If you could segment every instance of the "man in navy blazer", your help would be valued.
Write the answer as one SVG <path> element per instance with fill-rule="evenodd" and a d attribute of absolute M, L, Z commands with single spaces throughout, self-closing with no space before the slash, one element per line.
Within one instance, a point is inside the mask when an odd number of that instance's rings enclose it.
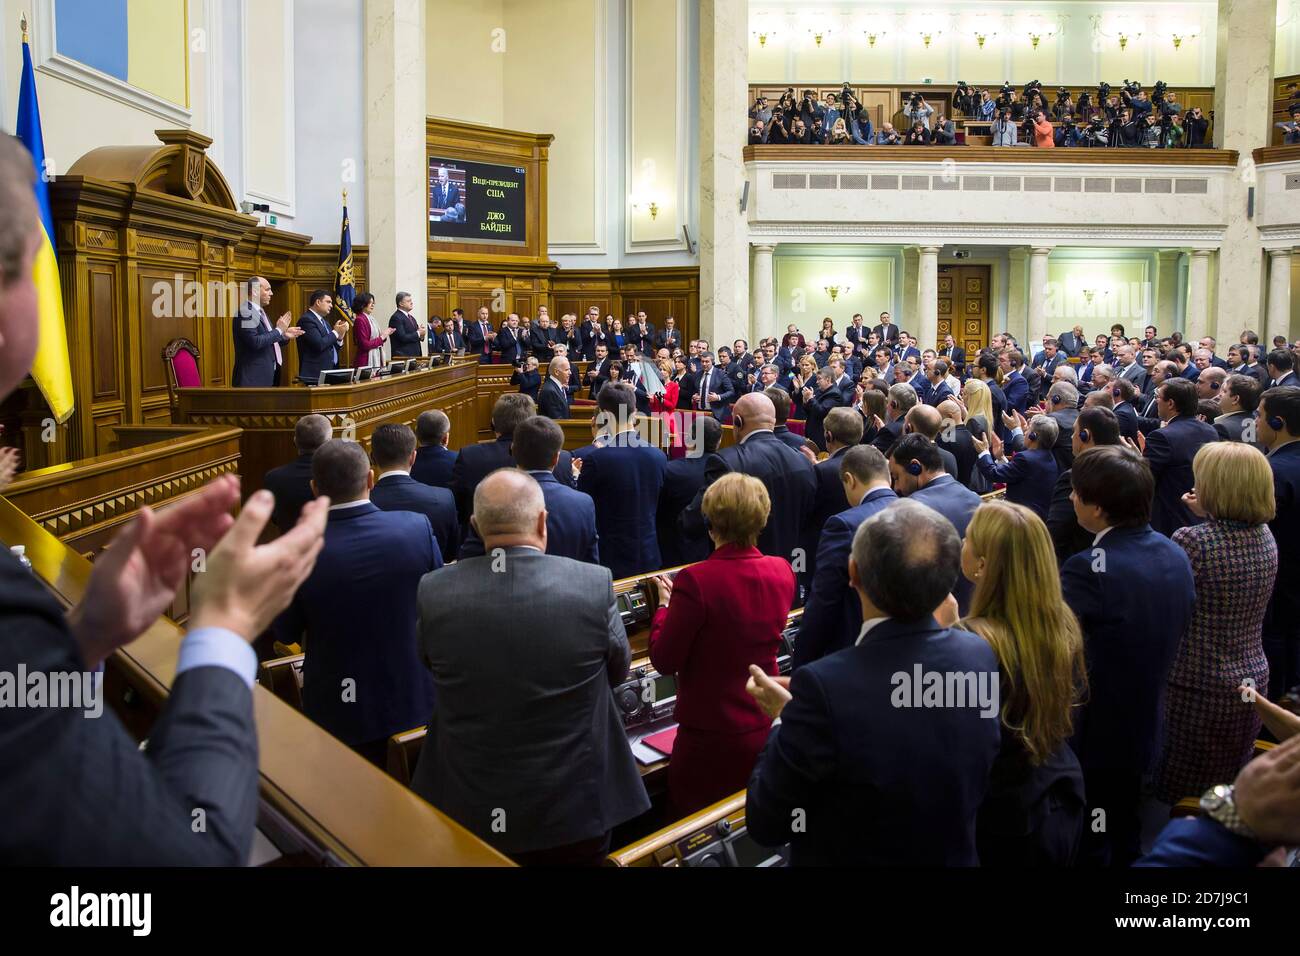
<path fill-rule="evenodd" d="M 340 319 L 331 326 L 328 320 L 333 304 L 331 295 L 321 289 L 311 293 L 309 307 L 298 320 L 297 325 L 303 332 L 297 343 L 299 358 L 299 376 L 314 384 L 322 371 L 329 371 L 337 368 L 345 336 L 349 327 L 346 320 Z"/>
<path fill-rule="evenodd" d="M 578 490 L 591 496 L 596 506 L 597 527 L 601 543 L 601 563 L 608 567 L 616 580 L 661 569 L 663 565 L 656 532 L 656 512 L 668 461 L 663 451 L 642 439 L 635 430 L 635 395 L 625 383 L 611 383 L 602 388 L 597 399 L 598 411 L 592 426 L 601 430 L 601 435 L 593 445 L 575 453 Z"/>
<path fill-rule="evenodd" d="M 1274 699 L 1300 682 L 1300 591 L 1295 584 L 1300 578 L 1300 387 L 1284 386 L 1270 389 L 1262 395 L 1257 412 L 1256 435 L 1265 448 L 1274 479 L 1276 515 L 1269 525 L 1278 549 L 1278 571 L 1263 629 L 1263 643 L 1270 667 L 1269 696 Z"/>
<path fill-rule="evenodd" d="M 1084 657 L 1088 670 L 1088 695 L 1076 719 L 1072 746 L 1083 770 L 1090 811 L 1105 810 L 1105 828 L 1089 827 L 1085 836 L 1085 856 L 1099 865 L 1128 866 L 1140 855 L 1140 808 L 1142 777 L 1158 754 L 1162 742 L 1164 701 L 1168 672 L 1191 619 L 1196 597 L 1191 565 L 1184 550 L 1149 525 L 1155 481 L 1149 466 L 1138 453 L 1122 445 L 1086 449 L 1075 459 L 1071 471 L 1074 504 L 1080 527 L 1095 535 L 1091 547 L 1068 558 L 1061 570 L 1063 598 L 1078 618 L 1084 639 Z"/>
<path fill-rule="evenodd" d="M 766 394 L 751 393 L 741 397 L 732 410 L 737 444 L 719 450 L 708 458 L 704 486 L 680 516 L 679 526 L 686 537 L 707 541 L 707 530 L 702 510 L 703 493 L 722 475 L 733 471 L 759 478 L 767 488 L 771 505 L 768 521 L 758 540 L 758 547 L 764 554 L 781 557 L 793 563 L 797 558 L 804 526 L 812 514 L 817 486 L 812 463 L 774 435 L 776 408 Z"/>
<path fill-rule="evenodd" d="M 299 454 L 296 460 L 268 471 L 263 479 L 262 487 L 273 493 L 275 500 L 272 521 L 282 533 L 287 533 L 297 522 L 303 506 L 315 497 L 311 484 L 311 462 L 315 451 L 331 438 L 332 428 L 328 419 L 324 415 L 313 414 L 301 417 L 295 425 L 294 440 Z"/>
<path fill-rule="evenodd" d="M 965 350 L 962 346 L 958 346 L 953 336 L 949 334 L 945 336 L 944 345 L 939 356 L 949 362 L 954 368 L 955 373 L 959 378 L 964 376 L 967 359 Z"/>
<path fill-rule="evenodd" d="M 999 360 L 1004 377 L 1000 385 L 1006 399 L 1007 410 L 1014 409 L 1024 415 L 1028 407 L 1029 385 L 1023 374 L 1024 360 L 1022 353 L 1013 351 L 1002 353 Z"/>
<path fill-rule="evenodd" d="M 927 380 L 929 387 L 925 400 L 925 404 L 936 407 L 946 400 L 954 397 L 952 388 L 947 381 L 950 365 L 946 359 L 935 359 L 927 375 Z"/>
<path fill-rule="evenodd" d="M 1029 424 L 1028 433 L 1019 425 L 1011 431 L 1011 445 L 1013 449 L 1023 445 L 1009 461 L 1004 455 L 1002 442 L 994 435 L 990 441 L 974 439 L 978 453 L 977 467 L 989 483 L 1005 483 L 1007 501 L 1028 506 L 1045 521 L 1049 510 L 1053 491 L 1060 467 L 1053 450 L 1060 435 L 1060 429 L 1056 420 L 1047 415 L 1039 414 Z M 994 461 L 990 445 L 998 454 L 998 461 Z M 1018 416 L 1018 421 L 1023 421 L 1023 416 Z"/>
<path fill-rule="evenodd" d="M 746 801 L 748 835 L 763 846 L 790 845 L 793 865 L 914 866 L 976 866 L 975 821 L 1001 741 L 997 688 L 998 661 L 990 645 L 972 633 L 937 623 L 935 615 L 959 577 L 961 543 L 950 522 L 926 507 L 901 500 L 861 523 L 853 540 L 848 576 L 859 596 L 863 622 L 855 645 L 795 670 L 788 691 L 757 668 L 750 668 L 752 692 L 767 713 L 778 718 L 751 776 Z M 939 706 L 922 706 L 922 689 L 957 673 L 965 678 Z"/>
<path fill-rule="evenodd" d="M 797 451 L 804 447 L 804 438 L 790 431 L 788 424 L 788 419 L 792 404 L 792 399 L 789 390 L 779 384 L 763 389 L 762 393 L 772 400 L 775 411 L 775 424 L 773 428 L 773 434 L 786 445 Z"/>
<path fill-rule="evenodd" d="M 273 387 L 279 384 L 280 370 L 283 364 L 287 343 L 303 334 L 303 329 L 290 325 L 291 313 L 285 312 L 273 325 L 264 309 L 272 300 L 271 286 L 264 278 L 255 277 L 247 283 L 248 299 L 243 303 L 232 321 L 232 329 L 234 352 L 232 387 Z"/>
<path fill-rule="evenodd" d="M 416 433 L 418 444 L 416 459 L 410 473 L 415 480 L 434 487 L 451 489 L 453 469 L 458 455 L 447 448 L 451 423 L 446 414 L 438 410 L 429 410 L 421 413 L 417 420 Z"/>
<path fill-rule="evenodd" d="M 1266 361 L 1266 370 L 1270 380 L 1265 387 L 1289 387 L 1300 386 L 1300 378 L 1294 370 L 1295 362 L 1294 357 L 1291 352 L 1284 348 L 1279 348 L 1269 352 Z"/>
<path fill-rule="evenodd" d="M 570 377 L 570 363 L 566 357 L 561 356 L 552 359 L 548 366 L 548 377 L 542 382 L 537 399 L 539 414 L 551 419 L 567 419 L 571 417 L 567 385 Z"/>
<path fill-rule="evenodd" d="M 849 581 L 848 566 L 853 538 L 859 526 L 870 517 L 900 499 L 891 488 L 889 467 L 884 455 L 870 445 L 858 445 L 848 449 L 837 461 L 841 486 L 849 507 L 829 517 L 819 529 L 815 571 L 795 642 L 793 666 L 797 668 L 851 646 L 858 635 L 862 622 L 861 602 Z"/>
<path fill-rule="evenodd" d="M 798 576 L 806 592 L 816 574 L 816 560 L 819 547 L 819 534 L 829 518 L 849 508 L 847 496 L 840 478 L 841 461 L 848 450 L 861 442 L 864 425 L 862 415 L 853 408 L 840 407 L 829 410 L 824 422 L 824 437 L 828 457 L 813 466 L 817 485 L 812 514 L 805 526 L 803 544 L 805 559 L 805 570 Z"/>
<path fill-rule="evenodd" d="M 723 369 L 714 365 L 714 355 L 710 352 L 706 352 L 701 355 L 702 369 L 698 379 L 698 386 L 693 399 L 694 407 L 700 410 L 708 410 L 716 417 L 720 417 L 727 407 L 735 398 L 734 383 Z"/>
<path fill-rule="evenodd" d="M 303 705 L 306 716 L 378 765 L 384 765 L 388 736 L 425 723 L 433 705 L 433 681 L 422 659 L 417 634 L 417 591 L 421 577 L 444 564 L 427 517 L 417 513 L 381 510 L 368 499 L 373 480 L 369 459 L 359 443 L 332 439 L 317 450 L 313 460 L 313 488 L 332 502 L 323 547 L 313 570 L 274 625 L 277 638 L 287 643 L 305 641 L 306 654 L 303 666 Z"/>
<path fill-rule="evenodd" d="M 540 486 L 545 503 L 547 532 L 545 553 L 593 564 L 600 564 L 595 505 L 590 496 L 558 481 L 553 473 L 559 459 L 564 439 L 563 430 L 553 420 L 537 414 L 521 423 L 514 429 L 512 450 L 516 466 L 530 475 Z M 483 542 L 472 524 L 458 555 L 460 561 L 484 554 Z"/>
<path fill-rule="evenodd" d="M 417 357 L 423 354 L 422 344 L 428 333 L 416 320 L 413 313 L 413 298 L 409 293 L 399 292 L 396 297 L 396 309 L 390 317 L 389 326 L 394 329 L 390 343 L 393 358 L 404 357 Z"/>
<path fill-rule="evenodd" d="M 1197 418 L 1198 399 L 1195 387 L 1189 380 L 1175 377 L 1163 382 L 1157 392 L 1157 409 L 1164 426 L 1151 431 L 1146 438 L 1144 454 L 1155 478 L 1155 497 L 1151 512 L 1151 525 L 1157 531 L 1169 537 L 1180 527 L 1201 523 L 1181 499 L 1193 486 L 1192 462 L 1202 445 L 1220 440 L 1213 426 Z"/>
<path fill-rule="evenodd" d="M 477 356 L 480 362 L 487 363 L 492 361 L 493 341 L 497 335 L 491 324 L 489 310 L 484 306 L 478 309 L 476 322 L 466 325 L 465 335 L 467 354 L 472 354 Z"/>
<path fill-rule="evenodd" d="M 668 568 L 704 560 L 709 554 L 708 542 L 686 537 L 679 530 L 678 517 L 704 487 L 707 461 L 718 449 L 722 434 L 722 425 L 712 416 L 693 416 L 687 437 L 687 456 L 668 462 L 656 512 L 656 525 L 663 566 Z M 696 435 L 700 441 L 697 446 L 694 440 Z M 698 428 L 694 435 L 689 434 Z"/>
<path fill-rule="evenodd" d="M 513 431 L 518 424 L 537 413 L 536 405 L 531 398 L 520 393 L 506 393 L 497 399 L 492 412 L 492 425 L 497 437 L 495 441 L 466 445 L 459 450 L 452 470 L 451 489 L 455 497 L 463 532 L 468 530 L 474 491 L 480 481 L 494 470 L 516 466 L 511 451 Z M 554 474 L 558 481 L 569 486 L 573 485 L 573 473 L 570 453 L 562 452 Z"/>
<path fill-rule="evenodd" d="M 371 436 L 371 454 L 377 476 L 369 498 L 374 505 L 384 511 L 409 511 L 425 515 L 428 519 L 445 560 L 454 560 L 458 552 L 461 536 L 454 496 L 450 490 L 427 485 L 414 479 L 410 473 L 416 459 L 416 436 L 407 425 L 385 424 L 377 427 Z"/>

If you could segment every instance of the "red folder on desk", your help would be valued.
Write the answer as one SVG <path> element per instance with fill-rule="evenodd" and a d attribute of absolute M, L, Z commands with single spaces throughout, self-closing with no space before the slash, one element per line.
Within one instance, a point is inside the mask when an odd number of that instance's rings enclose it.
<path fill-rule="evenodd" d="M 642 738 L 641 742 L 667 756 L 671 755 L 679 727 L 675 726 L 667 730 Z"/>

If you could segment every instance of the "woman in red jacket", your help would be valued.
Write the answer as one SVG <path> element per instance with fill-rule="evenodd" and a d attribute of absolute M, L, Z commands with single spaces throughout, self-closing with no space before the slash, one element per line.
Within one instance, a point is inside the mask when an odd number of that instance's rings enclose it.
<path fill-rule="evenodd" d="M 368 293 L 359 293 L 354 297 L 353 306 L 355 321 L 353 332 L 356 351 L 353 367 L 383 366 L 382 347 L 394 330 L 388 326 L 378 330 L 370 314 L 373 308 L 375 299 L 373 295 Z"/>
<path fill-rule="evenodd" d="M 764 485 L 757 478 L 734 472 L 723 475 L 704 493 L 702 508 L 715 549 L 707 560 L 684 568 L 672 581 L 658 575 L 659 607 L 653 619 L 650 637 L 650 659 L 660 674 L 677 676 L 676 716 L 679 727 L 668 770 L 668 805 L 678 819 L 744 789 L 772 723 L 745 689 L 751 663 L 771 675 L 777 675 L 776 655 L 795 592 L 795 576 L 783 558 L 763 555 L 755 545 L 770 513 L 770 498 Z"/>
<path fill-rule="evenodd" d="M 672 380 L 673 365 L 668 359 L 661 359 L 656 363 L 663 385 L 663 392 L 650 397 L 649 410 L 663 421 L 663 426 L 668 430 L 669 447 L 678 447 L 680 443 L 680 430 L 677 421 L 682 417 L 675 412 L 679 401 L 679 384 Z"/>

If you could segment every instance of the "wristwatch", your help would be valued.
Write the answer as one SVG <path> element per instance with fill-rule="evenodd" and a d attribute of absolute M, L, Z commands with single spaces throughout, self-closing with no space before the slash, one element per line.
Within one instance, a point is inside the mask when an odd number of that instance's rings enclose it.
<path fill-rule="evenodd" d="M 1255 839 L 1255 833 L 1242 821 L 1234 799 L 1234 786 L 1221 784 L 1208 789 L 1200 799 L 1200 806 L 1206 815 L 1217 822 L 1230 832 L 1249 839 Z"/>

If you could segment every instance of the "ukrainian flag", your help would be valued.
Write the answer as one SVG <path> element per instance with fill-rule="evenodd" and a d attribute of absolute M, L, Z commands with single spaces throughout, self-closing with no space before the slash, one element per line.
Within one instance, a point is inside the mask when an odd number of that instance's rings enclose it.
<path fill-rule="evenodd" d="M 38 348 L 31 374 L 59 424 L 64 424 L 74 411 L 73 388 L 56 253 L 54 225 L 50 204 L 43 141 L 32 58 L 25 33 L 23 39 L 23 65 L 16 128 L 17 136 L 33 156 L 36 173 L 34 188 L 40 214 L 43 233 L 34 264 L 34 276 L 40 319 Z"/>
<path fill-rule="evenodd" d="M 354 265 L 350 227 L 346 203 L 347 195 L 346 189 L 343 193 L 343 209 L 338 263 L 336 269 L 334 303 L 336 308 L 343 313 L 349 322 L 354 322 L 355 318 L 352 308 L 355 295 Z"/>

